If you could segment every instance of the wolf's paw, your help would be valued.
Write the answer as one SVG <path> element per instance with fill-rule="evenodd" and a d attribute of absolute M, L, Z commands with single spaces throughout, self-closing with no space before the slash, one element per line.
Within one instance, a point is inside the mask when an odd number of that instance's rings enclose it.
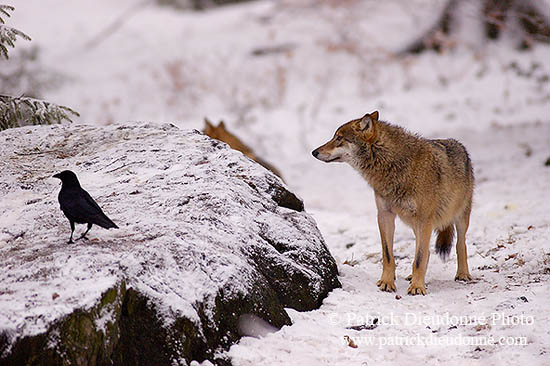
<path fill-rule="evenodd" d="M 394 292 L 396 291 L 396 287 L 394 282 L 393 280 L 389 281 L 381 279 L 377 281 L 377 286 L 381 289 L 379 290 L 390 292 Z"/>
<path fill-rule="evenodd" d="M 471 275 L 467 272 L 465 273 L 457 273 L 455 277 L 455 281 L 471 281 L 472 279 Z"/>
<path fill-rule="evenodd" d="M 409 295 L 418 295 L 423 294 L 421 295 L 426 295 L 427 292 L 424 284 L 413 284 L 412 282 L 407 291 Z"/>
<path fill-rule="evenodd" d="M 412 279 L 412 274 L 411 274 L 405 278 L 406 280 L 410 282 Z"/>

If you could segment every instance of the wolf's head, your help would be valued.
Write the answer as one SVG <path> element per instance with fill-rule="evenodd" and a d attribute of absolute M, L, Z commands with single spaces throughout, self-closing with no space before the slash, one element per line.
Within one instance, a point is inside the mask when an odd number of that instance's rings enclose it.
<path fill-rule="evenodd" d="M 203 134 L 204 133 L 208 136 L 215 139 L 222 140 L 223 142 L 222 137 L 223 139 L 225 135 L 232 135 L 226 130 L 225 126 L 225 123 L 222 121 L 219 122 L 217 126 L 216 126 L 212 123 L 211 123 L 209 119 L 205 118 L 205 126 L 203 130 Z"/>
<path fill-rule="evenodd" d="M 203 131 L 206 135 L 212 138 L 226 143 L 232 148 L 236 150 L 240 151 L 245 155 L 252 158 L 253 153 L 250 147 L 245 144 L 236 136 L 227 130 L 224 121 L 219 121 L 218 126 L 214 126 L 209 120 L 205 118 L 205 127 Z"/>
<path fill-rule="evenodd" d="M 332 139 L 325 144 L 312 151 L 312 155 L 319 160 L 326 162 L 346 162 L 353 165 L 360 154 L 360 149 L 366 145 L 375 143 L 377 135 L 378 110 L 374 112 L 366 115 L 359 119 L 353 120 L 345 124 L 338 128 Z"/>

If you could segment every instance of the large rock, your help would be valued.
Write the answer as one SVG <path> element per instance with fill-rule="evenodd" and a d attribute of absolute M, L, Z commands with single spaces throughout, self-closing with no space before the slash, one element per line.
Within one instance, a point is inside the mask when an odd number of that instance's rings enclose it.
<path fill-rule="evenodd" d="M 279 178 L 234 150 L 195 131 L 183 131 L 172 125 L 141 124 L 134 126 L 93 127 L 80 125 L 18 128 L 0 133 L 0 336 L 0 365 L 106 365 L 175 365 L 208 359 L 227 364 L 222 351 L 240 338 L 238 320 L 242 314 L 254 314 L 277 328 L 290 323 L 284 307 L 305 311 L 318 307 L 328 292 L 339 285 L 336 266 L 313 219 L 305 212 L 302 201 L 286 189 Z M 71 228 L 57 205 L 58 182 L 51 175 L 66 169 L 75 171 L 83 185 L 120 229 L 108 231 L 95 226 L 88 235 L 89 239 L 67 244 Z M 77 225 L 76 237 L 85 229 L 85 225 Z"/>

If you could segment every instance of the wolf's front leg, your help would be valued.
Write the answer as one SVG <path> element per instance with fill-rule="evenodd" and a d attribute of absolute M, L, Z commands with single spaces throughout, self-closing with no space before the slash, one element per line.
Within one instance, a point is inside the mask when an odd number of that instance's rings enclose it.
<path fill-rule="evenodd" d="M 393 254 L 393 242 L 395 227 L 395 219 L 396 215 L 389 210 L 387 206 L 377 198 L 378 216 L 378 222 L 382 247 L 382 253 L 383 271 L 380 280 L 377 282 L 377 286 L 383 291 L 392 292 L 396 290 L 395 281 L 395 260 Z"/>
<path fill-rule="evenodd" d="M 425 278 L 430 253 L 429 248 L 430 240 L 433 228 L 432 227 L 431 222 L 422 220 L 414 230 L 416 238 L 416 246 L 415 259 L 413 263 L 413 271 L 410 285 L 408 289 L 408 294 L 415 295 L 426 295 Z"/>

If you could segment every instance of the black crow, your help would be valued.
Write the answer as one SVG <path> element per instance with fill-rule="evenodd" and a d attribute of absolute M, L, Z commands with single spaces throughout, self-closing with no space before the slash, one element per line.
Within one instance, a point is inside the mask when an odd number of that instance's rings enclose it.
<path fill-rule="evenodd" d="M 53 176 L 61 180 L 62 186 L 58 196 L 60 207 L 64 214 L 69 220 L 71 228 L 71 235 L 69 243 L 73 243 L 73 235 L 75 227 L 74 223 L 87 223 L 87 229 L 79 239 L 85 238 L 85 236 L 91 228 L 93 223 L 106 229 L 115 228 L 119 228 L 103 212 L 91 196 L 81 187 L 76 174 L 68 170 L 66 170 Z"/>

